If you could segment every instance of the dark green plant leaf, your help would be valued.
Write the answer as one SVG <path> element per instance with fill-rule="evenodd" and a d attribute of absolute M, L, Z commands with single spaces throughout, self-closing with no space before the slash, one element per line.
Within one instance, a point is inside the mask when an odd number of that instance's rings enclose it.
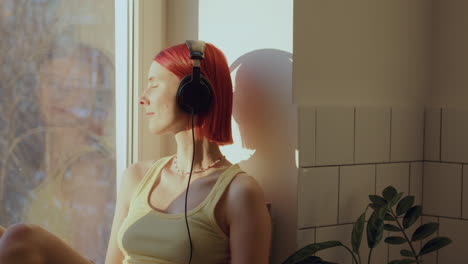
<path fill-rule="evenodd" d="M 395 219 L 391 214 L 387 213 L 386 213 L 384 217 L 384 220 L 393 221 L 395 221 Z"/>
<path fill-rule="evenodd" d="M 397 194 L 391 202 L 390 201 L 391 206 L 395 205 L 397 202 L 398 204 L 398 202 L 404 193 L 402 192 L 401 192 Z"/>
<path fill-rule="evenodd" d="M 375 210 L 379 209 L 381 206 L 377 206 L 379 205 L 373 203 L 369 204 L 370 207 Z"/>
<path fill-rule="evenodd" d="M 382 192 L 382 194 L 384 198 L 387 202 L 391 202 L 395 197 L 397 194 L 397 190 L 392 186 L 387 186 Z"/>
<path fill-rule="evenodd" d="M 309 256 L 304 260 L 296 264 L 337 264 L 339 263 L 329 262 L 324 260 L 317 256 Z"/>
<path fill-rule="evenodd" d="M 383 198 L 377 195 L 369 195 L 369 199 L 373 202 L 372 203 L 379 207 L 382 207 L 387 205 L 387 201 Z"/>
<path fill-rule="evenodd" d="M 402 244 L 406 242 L 406 239 L 402 237 L 396 236 L 390 236 L 386 238 L 385 238 L 384 242 L 390 244 L 397 245 Z"/>
<path fill-rule="evenodd" d="M 386 208 L 378 208 L 380 209 L 374 211 L 369 218 L 366 230 L 367 239 L 368 247 L 372 248 L 376 247 L 381 240 L 383 235 L 384 227 L 383 215 L 382 210 L 384 213 L 385 209 Z"/>
<path fill-rule="evenodd" d="M 410 195 L 402 199 L 398 204 L 396 210 L 396 215 L 399 216 L 405 213 L 413 206 L 415 197 Z"/>
<path fill-rule="evenodd" d="M 411 207 L 406 213 L 403 220 L 403 227 L 406 229 L 416 222 L 417 219 L 421 216 L 422 212 L 422 206 L 418 206 Z"/>
<path fill-rule="evenodd" d="M 286 259 L 283 263 L 284 264 L 296 264 L 301 262 L 308 258 L 310 256 L 321 250 L 323 250 L 329 248 L 340 246 L 345 246 L 339 241 L 326 241 L 324 242 L 316 243 L 308 245 L 300 249 Z"/>
<path fill-rule="evenodd" d="M 416 241 L 421 240 L 431 235 L 437 231 L 439 226 L 439 224 L 434 222 L 430 222 L 432 223 L 427 223 L 422 225 L 416 229 L 412 235 L 411 241 Z"/>
<path fill-rule="evenodd" d="M 402 259 L 400 260 L 394 260 L 388 263 L 389 264 L 407 264 L 414 263 L 417 261 L 413 259 Z"/>
<path fill-rule="evenodd" d="M 413 252 L 406 249 L 402 249 L 401 251 L 400 249 L 400 255 L 402 256 L 411 257 L 415 257 L 414 253 Z"/>
<path fill-rule="evenodd" d="M 354 252 L 358 254 L 359 250 L 361 244 L 363 231 L 364 229 L 365 218 L 366 212 L 364 212 L 358 219 L 354 224 L 352 232 L 351 242 L 353 249 Z"/>
<path fill-rule="evenodd" d="M 453 241 L 452 240 L 446 237 L 436 237 L 436 238 L 429 240 L 421 249 L 419 253 L 419 255 L 424 255 L 439 249 L 451 243 Z"/>
<path fill-rule="evenodd" d="M 401 231 L 400 228 L 394 225 L 390 224 L 385 224 L 384 227 L 385 230 L 395 232 L 399 232 Z"/>

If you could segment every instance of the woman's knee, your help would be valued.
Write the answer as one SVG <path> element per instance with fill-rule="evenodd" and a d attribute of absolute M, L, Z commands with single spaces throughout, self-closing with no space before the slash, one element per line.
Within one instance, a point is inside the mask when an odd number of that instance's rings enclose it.
<path fill-rule="evenodd" d="M 41 231 L 39 227 L 33 225 L 23 224 L 16 224 L 7 228 L 0 240 L 0 263 L 8 263 L 4 261 L 7 260 L 12 263 L 16 263 L 16 259 L 20 262 L 25 260 L 25 257 L 32 260 L 27 263 L 39 263 L 40 256 L 40 252 L 37 241 Z"/>

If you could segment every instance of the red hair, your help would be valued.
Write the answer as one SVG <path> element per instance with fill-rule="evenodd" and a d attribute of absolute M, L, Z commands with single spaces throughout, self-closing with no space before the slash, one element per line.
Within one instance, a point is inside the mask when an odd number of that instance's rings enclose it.
<path fill-rule="evenodd" d="M 205 76 L 210 82 L 213 92 L 213 100 L 209 110 L 205 113 L 199 114 L 195 120 L 195 132 L 197 140 L 205 136 L 210 141 L 222 145 L 233 144 L 231 125 L 233 95 L 232 82 L 230 74 L 230 70 L 225 56 L 223 52 L 210 43 L 206 43 L 205 48 L 205 55 L 200 65 L 201 74 Z M 185 43 L 172 46 L 161 51 L 154 58 L 154 60 L 176 75 L 180 80 L 187 75 L 192 73 L 193 62 L 189 57 L 189 50 Z"/>

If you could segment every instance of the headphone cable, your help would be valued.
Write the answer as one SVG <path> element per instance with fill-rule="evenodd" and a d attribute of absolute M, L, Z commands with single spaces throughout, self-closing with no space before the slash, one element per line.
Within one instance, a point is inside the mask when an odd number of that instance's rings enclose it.
<path fill-rule="evenodd" d="M 194 163 L 195 147 L 194 127 L 194 112 L 192 108 L 191 118 L 192 120 L 192 130 L 193 148 L 192 163 L 190 171 L 189 179 L 188 180 L 185 198 L 185 220 L 188 234 L 190 245 L 190 251 L 189 264 L 191 264 L 192 259 L 192 255 L 193 247 L 192 242 L 189 225 L 188 223 L 187 212 L 187 204 L 189 187 L 192 174 L 193 167 Z"/>

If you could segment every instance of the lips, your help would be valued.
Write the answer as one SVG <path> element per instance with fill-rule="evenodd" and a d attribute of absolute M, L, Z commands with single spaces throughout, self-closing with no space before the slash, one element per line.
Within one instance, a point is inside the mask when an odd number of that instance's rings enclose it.
<path fill-rule="evenodd" d="M 150 112 L 145 114 L 148 116 L 153 115 L 155 114 L 152 112 Z"/>

